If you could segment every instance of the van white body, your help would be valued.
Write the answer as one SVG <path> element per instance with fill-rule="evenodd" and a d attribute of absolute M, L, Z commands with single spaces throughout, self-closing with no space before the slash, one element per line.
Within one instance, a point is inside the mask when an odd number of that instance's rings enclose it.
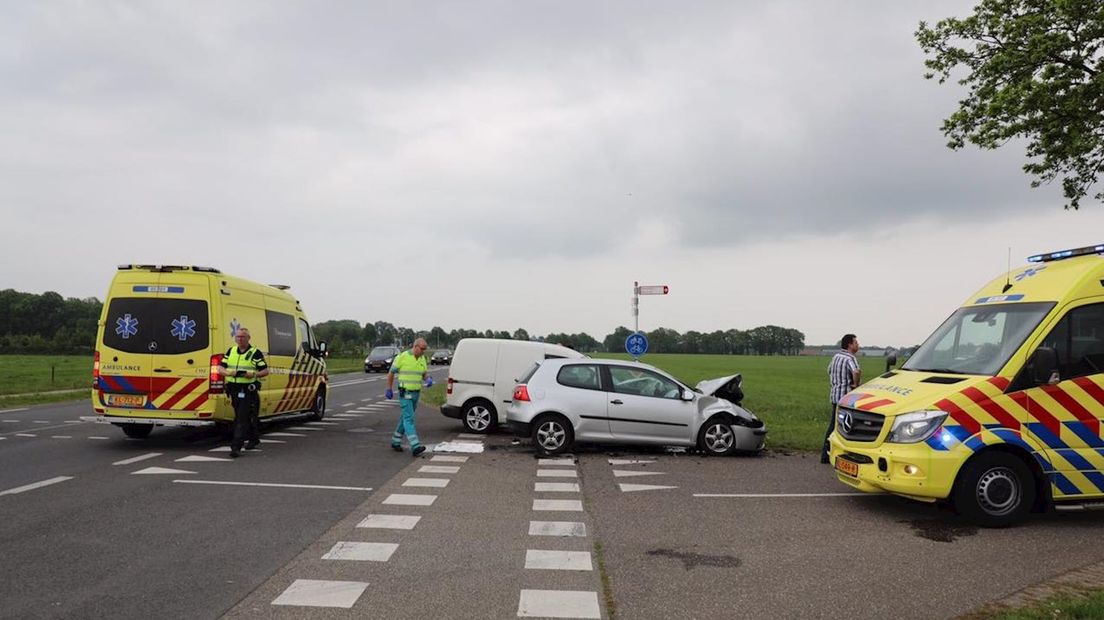
<path fill-rule="evenodd" d="M 583 354 L 566 347 L 548 343 L 500 339 L 470 338 L 461 340 L 457 345 L 449 372 L 446 403 L 440 408 L 443 415 L 460 420 L 467 430 L 477 433 L 490 433 L 498 424 L 506 422 L 506 408 L 512 401 L 513 390 L 517 382 L 537 361 L 560 358 L 583 358 Z"/>

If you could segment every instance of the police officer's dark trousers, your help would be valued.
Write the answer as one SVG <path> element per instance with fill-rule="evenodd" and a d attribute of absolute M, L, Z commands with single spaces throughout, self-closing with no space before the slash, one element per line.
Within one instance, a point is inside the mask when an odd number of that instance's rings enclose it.
<path fill-rule="evenodd" d="M 230 384 L 230 395 L 235 414 L 233 438 L 231 444 L 231 449 L 236 452 L 240 450 L 245 443 L 255 444 L 259 442 L 259 395 L 256 384 Z"/>

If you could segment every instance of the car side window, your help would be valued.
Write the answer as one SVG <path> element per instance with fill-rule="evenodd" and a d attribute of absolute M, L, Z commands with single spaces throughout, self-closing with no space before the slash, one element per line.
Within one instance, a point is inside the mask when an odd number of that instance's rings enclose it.
<path fill-rule="evenodd" d="M 1063 380 L 1104 372 L 1104 304 L 1092 304 L 1071 310 L 1046 337 L 1041 346 L 1053 348 L 1057 354 L 1059 376 Z"/>
<path fill-rule="evenodd" d="M 601 389 L 599 374 L 596 366 L 589 364 L 576 364 L 562 366 L 557 374 L 557 382 L 564 386 L 596 390 Z"/>
<path fill-rule="evenodd" d="M 647 370 L 636 368 L 612 366 L 609 368 L 613 391 L 617 393 L 659 398 L 680 399 L 681 390 L 678 384 L 667 378 Z"/>

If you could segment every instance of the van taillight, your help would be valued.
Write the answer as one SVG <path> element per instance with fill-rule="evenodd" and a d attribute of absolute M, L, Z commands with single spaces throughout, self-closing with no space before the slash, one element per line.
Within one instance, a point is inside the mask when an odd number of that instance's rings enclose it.
<path fill-rule="evenodd" d="M 521 384 L 515 387 L 513 394 L 513 401 L 522 401 L 529 402 L 530 400 L 529 394 L 527 389 L 527 385 Z"/>
<path fill-rule="evenodd" d="M 450 376 L 447 380 L 447 387 L 446 389 L 447 395 L 453 395 L 454 379 Z"/>
<path fill-rule="evenodd" d="M 224 391 L 224 378 L 218 372 L 224 354 L 211 355 L 210 362 L 209 389 L 209 393 L 218 393 Z"/>
<path fill-rule="evenodd" d="M 94 361 L 92 371 L 92 385 L 93 389 L 99 388 L 100 366 L 100 353 L 98 350 L 94 352 Z"/>

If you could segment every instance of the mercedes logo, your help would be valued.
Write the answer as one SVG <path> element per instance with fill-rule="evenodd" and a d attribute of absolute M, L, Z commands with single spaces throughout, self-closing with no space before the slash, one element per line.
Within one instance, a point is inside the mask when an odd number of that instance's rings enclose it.
<path fill-rule="evenodd" d="M 848 434 L 851 433 L 853 426 L 853 418 L 850 411 L 845 410 L 839 414 L 839 424 L 844 433 Z"/>
<path fill-rule="evenodd" d="M 158 345 L 156 341 L 151 341 L 148 345 L 148 350 L 152 352 L 157 350 Z"/>

